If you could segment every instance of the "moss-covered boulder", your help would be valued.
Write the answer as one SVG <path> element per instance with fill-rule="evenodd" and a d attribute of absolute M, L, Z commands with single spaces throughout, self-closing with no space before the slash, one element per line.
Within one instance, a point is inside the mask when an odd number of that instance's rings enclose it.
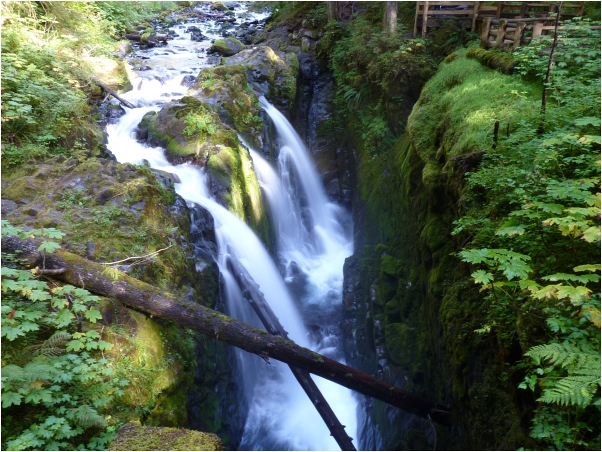
<path fill-rule="evenodd" d="M 219 39 L 214 42 L 210 49 L 211 52 L 216 52 L 221 54 L 225 56 L 231 56 L 236 54 L 240 52 L 246 48 L 244 44 L 235 38 L 231 37 L 227 37 L 229 38 Z"/>
<path fill-rule="evenodd" d="M 125 425 L 119 432 L 117 438 L 109 445 L 109 450 L 116 451 L 150 451 L 155 450 L 160 451 L 164 450 L 181 451 L 222 451 L 223 447 L 220 439 L 214 434 L 183 429 L 160 427 L 144 427 L 131 423 Z"/>
<path fill-rule="evenodd" d="M 244 66 L 237 64 L 236 65 L 220 66 L 203 69 L 200 73 L 187 95 L 200 100 L 211 107 L 219 116 L 223 122 L 231 126 L 255 147 L 259 146 L 263 122 L 260 116 L 260 106 L 257 96 L 250 87 L 248 78 Z"/>
<path fill-rule="evenodd" d="M 211 7 L 216 10 L 222 12 L 227 11 L 230 9 L 222 2 L 214 2 Z"/>
<path fill-rule="evenodd" d="M 235 131 L 223 123 L 210 105 L 194 97 L 187 96 L 178 101 L 168 102 L 156 115 L 148 114 L 141 123 L 141 127 L 151 143 L 165 147 L 169 159 L 175 163 L 190 161 L 202 166 L 206 166 L 212 192 L 219 202 L 248 224 L 268 243 L 268 223 L 265 215 L 259 186 L 248 149 L 242 145 Z"/>
<path fill-rule="evenodd" d="M 264 46 L 243 51 L 233 57 L 226 59 L 225 65 L 229 66 L 240 65 L 244 67 L 249 82 L 256 91 L 264 95 L 273 103 L 278 106 L 282 106 L 290 109 L 294 102 L 297 91 L 297 80 L 299 72 L 299 62 L 296 55 L 292 52 L 286 53 L 274 50 L 270 47 Z"/>
<path fill-rule="evenodd" d="M 125 62 L 108 58 L 100 57 L 84 57 L 85 62 L 90 68 L 94 75 L 117 92 L 125 92 L 131 90 L 132 86 L 130 82 L 127 67 Z"/>

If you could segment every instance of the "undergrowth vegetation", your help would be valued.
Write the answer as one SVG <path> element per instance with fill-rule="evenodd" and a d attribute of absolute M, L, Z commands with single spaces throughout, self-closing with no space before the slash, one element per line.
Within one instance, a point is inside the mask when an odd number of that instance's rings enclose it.
<path fill-rule="evenodd" d="M 17 266 L 19 259 L 17 255 L 3 254 L 2 281 L 2 445 L 4 450 L 69 450 L 78 449 L 97 450 L 104 449 L 109 441 L 115 437 L 115 426 L 110 422 L 111 416 L 103 415 L 117 397 L 122 396 L 129 380 L 120 378 L 115 368 L 103 354 L 113 346 L 102 339 L 96 322 L 103 317 L 97 307 L 100 298 L 92 295 L 86 290 L 67 285 L 61 286 L 40 277 L 33 271 L 20 270 Z M 60 239 L 64 234 L 52 228 L 27 231 L 13 227 L 3 220 L 2 235 L 39 236 L 45 239 L 38 249 L 43 252 L 52 252 L 60 246 L 51 239 Z"/>
<path fill-rule="evenodd" d="M 0 6 L 2 15 L 2 159 L 3 168 L 11 169 L 29 160 L 39 160 L 49 155 L 77 155 L 85 150 L 95 149 L 102 141 L 92 117 L 94 111 L 88 103 L 88 98 L 93 88 L 89 77 L 97 71 L 98 58 L 117 59 L 119 36 L 136 22 L 140 22 L 163 10 L 173 8 L 176 2 L 3 2 Z"/>
<path fill-rule="evenodd" d="M 549 89 L 548 108 L 544 118 L 539 118 L 540 99 L 526 92 L 517 92 L 532 109 L 521 108 L 516 117 L 504 119 L 513 124 L 500 138 L 493 150 L 488 150 L 479 169 L 468 175 L 468 188 L 463 200 L 471 205 L 467 215 L 456 222 L 455 234 L 462 234 L 471 239 L 470 246 L 459 253 L 459 257 L 478 268 L 471 274 L 483 292 L 487 321 L 476 333 L 494 335 L 505 348 L 518 339 L 526 357 L 514 366 L 514 371 L 527 373 L 519 388 L 535 392 L 539 404 L 532 422 L 531 435 L 542 447 L 560 450 L 573 449 L 600 449 L 600 107 L 600 32 L 575 23 L 561 33 Z M 541 84 L 547 70 L 548 56 L 540 50 L 551 47 L 551 37 L 544 37 L 533 45 L 524 47 L 515 53 L 520 74 L 529 81 Z M 544 132 L 538 131 L 540 120 L 544 125 Z"/>
<path fill-rule="evenodd" d="M 344 128 L 350 114 L 355 115 L 360 123 L 363 144 L 371 155 L 377 155 L 391 148 L 397 137 L 405 128 L 405 118 L 398 113 L 403 104 L 410 106 L 416 99 L 411 97 L 410 93 L 419 91 L 419 87 L 433 74 L 438 57 L 434 55 L 430 43 L 421 38 L 411 39 L 402 36 L 409 30 L 404 22 L 400 21 L 397 34 L 382 33 L 382 2 L 367 4 L 366 10 L 352 20 L 346 23 L 331 20 L 324 28 L 324 36 L 318 47 L 318 54 L 327 60 L 336 82 L 335 111 L 336 128 Z"/>

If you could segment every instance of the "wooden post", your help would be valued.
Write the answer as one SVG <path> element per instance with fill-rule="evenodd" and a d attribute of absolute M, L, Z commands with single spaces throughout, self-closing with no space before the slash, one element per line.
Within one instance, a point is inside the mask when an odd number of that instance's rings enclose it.
<path fill-rule="evenodd" d="M 471 32 L 474 32 L 476 27 L 476 21 L 479 11 L 480 6 L 480 2 L 479 1 L 475 1 L 474 4 L 474 9 L 471 27 Z"/>
<path fill-rule="evenodd" d="M 487 17 L 484 22 L 483 25 L 482 33 L 481 38 L 481 47 L 487 49 L 489 46 L 489 36 L 491 25 L 492 19 L 491 17 Z"/>
<path fill-rule="evenodd" d="M 544 24 L 541 22 L 536 22 L 533 27 L 532 38 L 534 38 L 538 36 L 541 36 L 542 34 Z"/>
<path fill-rule="evenodd" d="M 527 14 L 528 4 L 527 2 L 523 2 L 521 6 L 521 11 L 519 17 L 520 18 L 525 18 Z"/>
<path fill-rule="evenodd" d="M 425 37 L 427 33 L 428 13 L 429 6 L 429 2 L 425 0 L 424 4 L 423 9 L 424 7 L 423 14 L 422 33 L 422 37 Z"/>
<path fill-rule="evenodd" d="M 418 21 L 420 6 L 422 2 L 417 1 L 416 4 L 415 20 L 414 24 L 413 37 L 415 38 L 417 34 Z"/>
<path fill-rule="evenodd" d="M 501 1 L 497 3 L 496 19 L 500 19 L 501 18 L 501 14 L 503 9 L 503 5 L 504 3 L 505 2 Z"/>
<path fill-rule="evenodd" d="M 508 23 L 506 20 L 500 20 L 499 24 L 498 25 L 498 33 L 496 38 L 495 47 L 500 49 L 503 45 L 505 37 L 506 32 L 506 28 Z"/>
<path fill-rule="evenodd" d="M 524 30 L 526 26 L 526 23 L 517 23 L 515 32 L 514 33 L 514 37 L 513 50 L 515 50 L 521 45 L 522 37 Z"/>

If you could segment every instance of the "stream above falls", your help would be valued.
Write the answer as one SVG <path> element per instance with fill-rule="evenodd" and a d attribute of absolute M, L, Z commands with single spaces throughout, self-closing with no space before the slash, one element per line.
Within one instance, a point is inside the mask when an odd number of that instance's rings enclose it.
<path fill-rule="evenodd" d="M 226 265 L 226 253 L 234 254 L 260 287 L 266 299 L 293 341 L 329 357 L 343 361 L 340 324 L 344 261 L 353 251 L 350 215 L 345 209 L 329 201 L 307 149 L 287 119 L 264 98 L 260 101 L 276 130 L 275 148 L 277 160 L 272 163 L 250 148 L 250 153 L 273 225 L 275 249 L 272 257 L 261 241 L 247 225 L 211 196 L 204 168 L 190 164 L 172 165 L 167 159 L 163 148 L 149 146 L 136 140 L 136 128 L 146 113 L 160 110 L 164 103 L 181 98 L 187 93 L 186 79 L 220 60 L 207 55 L 210 40 L 198 42 L 191 40 L 190 26 L 194 25 L 211 40 L 219 37 L 217 23 L 210 19 L 172 26 L 172 39 L 164 46 L 137 51 L 130 58 L 145 63 L 130 75 L 133 89 L 122 96 L 134 105 L 118 121 L 107 126 L 108 148 L 121 163 L 147 163 L 153 168 L 177 175 L 176 192 L 188 202 L 200 205 L 213 215 L 218 248 L 217 263 L 220 269 L 229 315 L 261 328 L 261 323 L 246 301 Z M 249 410 L 240 446 L 241 450 L 338 450 L 337 445 L 322 420 L 286 365 L 275 361 L 267 364 L 259 357 L 237 350 L 241 380 Z M 357 433 L 357 401 L 350 390 L 317 377 L 313 377 L 349 435 L 355 439 Z M 247 21 L 261 20 L 265 15 L 248 13 L 243 3 L 234 6 L 235 26 Z M 210 5 L 198 4 L 197 12 L 208 11 Z"/>

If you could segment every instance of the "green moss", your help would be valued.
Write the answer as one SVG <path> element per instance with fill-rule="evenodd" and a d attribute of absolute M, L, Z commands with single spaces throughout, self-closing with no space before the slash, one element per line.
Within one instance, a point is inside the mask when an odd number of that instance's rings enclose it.
<path fill-rule="evenodd" d="M 455 158 L 461 155 L 490 149 L 493 144 L 493 129 L 496 121 L 511 128 L 518 120 L 517 111 L 521 111 L 521 120 L 539 114 L 539 107 L 529 99 L 539 97 L 541 88 L 535 85 L 527 84 L 517 78 L 509 77 L 485 68 L 473 59 L 466 59 L 466 50 L 458 50 L 457 58 L 450 62 L 442 64 L 437 75 L 426 84 L 417 103 L 408 120 L 407 130 L 411 134 L 416 149 L 426 162 L 435 155 L 440 148 L 448 158 Z"/>
<path fill-rule="evenodd" d="M 235 38 L 231 37 L 222 39 L 218 39 L 213 43 L 212 48 L 216 51 L 222 54 L 227 56 L 231 56 L 245 49 L 246 47 L 244 44 Z"/>
<path fill-rule="evenodd" d="M 117 438 L 110 445 L 109 450 L 121 451 L 134 450 L 167 450 L 200 451 L 204 450 L 215 451 L 223 450 L 221 440 L 214 434 L 182 429 L 159 427 L 143 427 L 133 424 L 127 424 L 120 431 Z"/>
<path fill-rule="evenodd" d="M 514 70 L 515 61 L 511 53 L 494 50 L 489 50 L 478 47 L 471 47 L 466 53 L 466 57 L 474 59 L 480 62 L 482 65 L 492 69 L 497 69 L 506 74 L 512 74 Z"/>

